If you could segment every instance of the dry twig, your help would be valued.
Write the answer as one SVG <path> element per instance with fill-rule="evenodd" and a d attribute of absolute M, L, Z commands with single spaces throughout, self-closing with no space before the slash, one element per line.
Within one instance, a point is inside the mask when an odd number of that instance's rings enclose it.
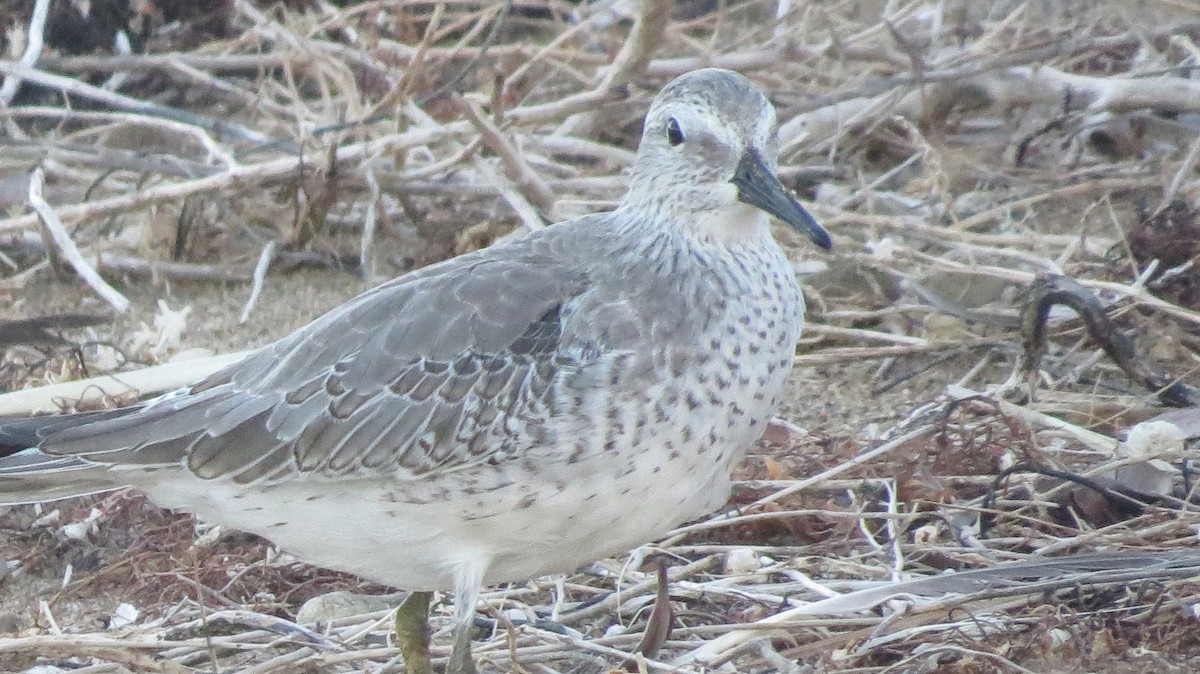
<path fill-rule="evenodd" d="M 119 313 L 125 312 L 129 306 L 129 301 L 100 277 L 98 273 L 86 262 L 55 212 L 42 196 L 44 177 L 44 171 L 39 167 L 33 171 L 30 181 L 28 200 L 30 205 L 41 220 L 53 243 L 54 249 L 65 258 L 79 276 Z"/>

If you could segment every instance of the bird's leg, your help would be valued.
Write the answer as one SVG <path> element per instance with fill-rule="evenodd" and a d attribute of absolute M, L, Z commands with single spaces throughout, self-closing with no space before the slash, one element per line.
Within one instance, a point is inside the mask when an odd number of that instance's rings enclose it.
<path fill-rule="evenodd" d="M 476 559 L 474 563 L 464 563 L 456 570 L 455 587 L 455 623 L 453 635 L 454 641 L 449 661 L 446 670 L 446 674 L 477 674 L 471 648 L 471 636 L 476 607 L 479 599 L 482 581 L 486 567 L 486 561 Z"/>
<path fill-rule="evenodd" d="M 394 626 L 398 644 L 405 663 L 407 674 L 433 674 L 429 653 L 430 633 L 428 622 L 429 606 L 432 592 L 411 592 L 395 613 Z"/>
<path fill-rule="evenodd" d="M 471 648 L 471 638 L 472 622 L 457 624 L 454 630 L 454 642 L 445 674 L 477 674 Z"/>

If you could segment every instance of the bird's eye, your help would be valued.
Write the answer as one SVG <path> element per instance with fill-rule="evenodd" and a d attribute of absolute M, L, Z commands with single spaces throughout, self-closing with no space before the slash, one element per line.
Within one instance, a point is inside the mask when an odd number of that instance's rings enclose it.
<path fill-rule="evenodd" d="M 666 128 L 668 141 L 671 146 L 677 146 L 683 143 L 685 139 L 683 132 L 678 121 L 673 117 L 668 119 Z"/>

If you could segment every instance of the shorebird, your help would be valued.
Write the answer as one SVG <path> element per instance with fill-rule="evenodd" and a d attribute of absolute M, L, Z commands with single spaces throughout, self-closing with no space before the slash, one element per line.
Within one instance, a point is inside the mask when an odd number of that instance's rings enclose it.
<path fill-rule="evenodd" d="M 28 448 L 0 462 L 0 502 L 34 502 L 134 486 L 162 506 L 263 536 L 307 562 L 412 591 L 395 617 L 401 650 L 410 672 L 429 672 L 427 618 L 430 591 L 456 591 L 454 643 L 448 671 L 473 672 L 469 630 L 481 586 L 565 571 L 653 540 L 678 524 L 715 510 L 729 498 L 731 470 L 760 435 L 779 404 L 803 322 L 804 302 L 790 265 L 768 228 L 769 213 L 829 250 L 830 236 L 784 188 L 776 176 L 775 112 L 766 97 L 739 73 L 708 68 L 685 74 L 667 85 L 651 104 L 626 194 L 616 210 L 563 222 L 515 240 L 435 264 L 385 283 L 198 383 L 135 408 L 84 415 L 26 420 L 0 426 L 0 444 Z"/>

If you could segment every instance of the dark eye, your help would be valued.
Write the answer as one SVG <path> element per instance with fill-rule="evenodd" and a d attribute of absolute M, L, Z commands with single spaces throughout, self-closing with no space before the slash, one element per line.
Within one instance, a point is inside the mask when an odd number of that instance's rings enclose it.
<path fill-rule="evenodd" d="M 668 119 L 666 128 L 668 141 L 671 146 L 677 146 L 681 144 L 686 140 L 679 123 L 674 117 Z"/>

